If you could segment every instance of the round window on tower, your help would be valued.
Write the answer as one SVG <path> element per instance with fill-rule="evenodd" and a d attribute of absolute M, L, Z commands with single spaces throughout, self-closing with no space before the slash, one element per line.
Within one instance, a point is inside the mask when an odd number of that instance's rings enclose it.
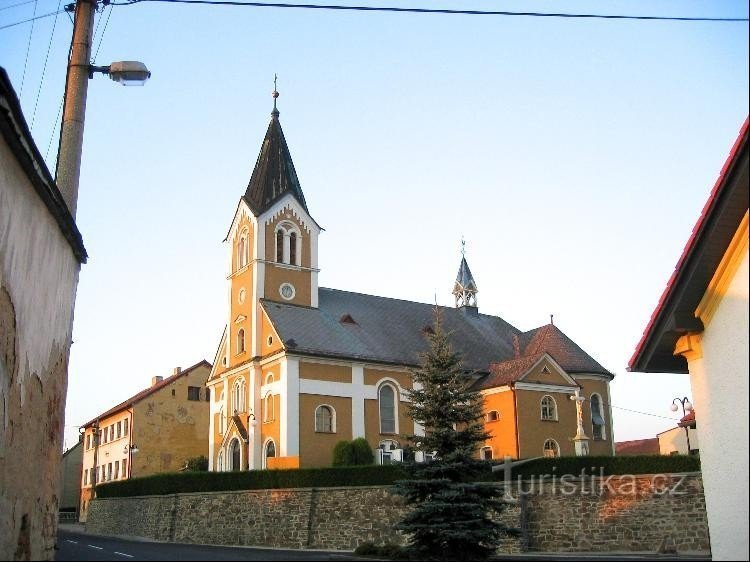
<path fill-rule="evenodd" d="M 295 295 L 295 289 L 293 285 L 289 283 L 283 283 L 279 288 L 279 292 L 282 298 L 286 300 L 292 300 Z"/>

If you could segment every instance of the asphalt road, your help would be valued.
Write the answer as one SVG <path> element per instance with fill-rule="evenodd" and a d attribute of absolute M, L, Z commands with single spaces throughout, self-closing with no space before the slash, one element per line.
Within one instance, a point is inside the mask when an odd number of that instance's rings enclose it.
<path fill-rule="evenodd" d="M 314 551 L 282 550 L 164 543 L 147 542 L 101 537 L 59 529 L 55 561 L 117 561 L 122 562 L 142 560 L 171 561 L 204 561 L 208 560 L 227 561 L 251 560 L 318 561 L 333 561 L 357 560 L 345 554 Z"/>

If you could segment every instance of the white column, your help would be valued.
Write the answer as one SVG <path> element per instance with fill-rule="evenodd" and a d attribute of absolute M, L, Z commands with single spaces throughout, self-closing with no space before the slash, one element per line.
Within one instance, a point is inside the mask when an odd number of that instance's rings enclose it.
<path fill-rule="evenodd" d="M 364 367 L 361 365 L 352 365 L 352 383 L 351 387 L 352 401 L 351 405 L 352 411 L 352 438 L 355 439 L 361 437 L 365 437 L 365 410 L 364 406 L 365 402 L 364 389 Z"/>
<path fill-rule="evenodd" d="M 261 435 L 260 429 L 262 420 L 260 419 L 261 405 L 260 387 L 262 380 L 262 371 L 260 367 L 253 366 L 250 371 L 250 409 L 255 416 L 256 426 L 249 425 L 248 429 L 249 441 L 249 457 L 248 461 L 250 470 L 261 469 L 261 453 L 262 443 L 260 443 Z"/>
<path fill-rule="evenodd" d="M 215 405 L 216 403 L 213 394 L 218 386 L 206 387 L 208 392 L 210 392 L 209 413 L 209 430 L 208 441 L 209 445 L 208 462 L 208 471 L 215 471 L 214 460 L 214 455 L 215 449 L 214 436 L 215 426 L 214 422 L 215 412 Z"/>
<path fill-rule="evenodd" d="M 290 357 L 284 357 L 281 362 L 280 427 L 280 456 L 299 456 L 299 359 Z"/>
<path fill-rule="evenodd" d="M 311 227 L 310 232 L 310 248 L 311 254 L 310 258 L 311 276 L 311 307 L 316 308 L 319 306 L 318 297 L 318 232 L 315 227 Z"/>

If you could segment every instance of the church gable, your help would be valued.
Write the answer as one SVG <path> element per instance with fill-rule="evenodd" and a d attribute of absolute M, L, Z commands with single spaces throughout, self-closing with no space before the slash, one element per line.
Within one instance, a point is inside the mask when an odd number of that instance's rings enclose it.
<path fill-rule="evenodd" d="M 227 327 L 225 326 L 213 363 L 212 369 L 208 378 L 208 381 L 220 378 L 227 369 L 226 360 L 227 351 L 226 348 L 226 341 Z"/>
<path fill-rule="evenodd" d="M 570 386 L 577 386 L 577 384 L 554 360 L 550 355 L 545 353 L 536 362 L 526 373 L 521 376 L 518 380 L 528 384 L 540 384 Z"/>

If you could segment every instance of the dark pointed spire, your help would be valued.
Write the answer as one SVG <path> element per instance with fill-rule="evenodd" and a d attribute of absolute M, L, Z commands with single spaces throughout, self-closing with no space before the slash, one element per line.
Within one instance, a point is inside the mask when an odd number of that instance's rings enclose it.
<path fill-rule="evenodd" d="M 452 293 L 455 297 L 455 303 L 457 308 L 467 306 L 476 307 L 477 303 L 476 294 L 478 293 L 478 289 L 465 257 L 465 242 L 462 238 L 462 257 L 459 269 Z"/>
<path fill-rule="evenodd" d="M 260 215 L 273 205 L 277 200 L 288 193 L 292 194 L 307 212 L 305 199 L 279 120 L 279 112 L 276 106 L 278 95 L 275 78 L 275 86 L 272 94 L 274 101 L 271 121 L 269 125 L 247 188 L 244 197 L 249 206 L 256 215 Z"/>

